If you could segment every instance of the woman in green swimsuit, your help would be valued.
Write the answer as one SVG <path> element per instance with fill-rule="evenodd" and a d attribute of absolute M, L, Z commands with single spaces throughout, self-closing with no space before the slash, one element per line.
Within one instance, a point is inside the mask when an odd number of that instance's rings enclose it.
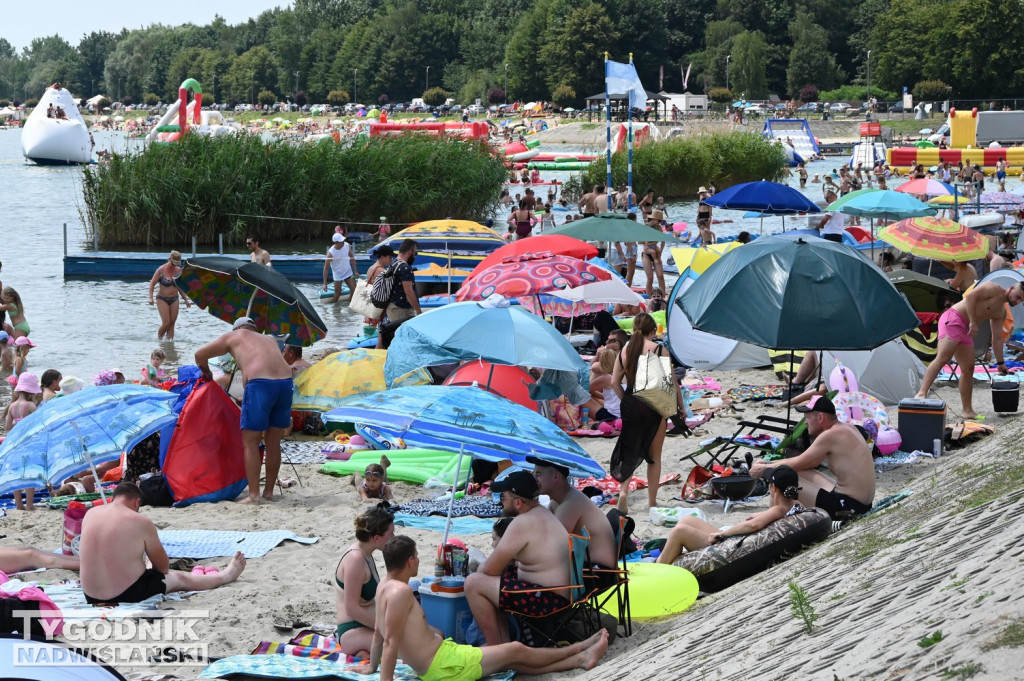
<path fill-rule="evenodd" d="M 0 292 L 0 300 L 4 304 L 0 305 L 0 310 L 7 312 L 10 317 L 10 321 L 13 326 L 11 333 L 12 338 L 28 336 L 31 329 L 24 316 L 24 306 L 18 292 L 10 286 L 3 288 Z"/>
<path fill-rule="evenodd" d="M 356 540 L 342 555 L 335 572 L 335 600 L 338 625 L 336 633 L 338 643 L 346 654 L 369 659 L 375 623 L 375 595 L 380 575 L 373 560 L 373 553 L 382 549 L 389 539 L 394 536 L 394 519 L 392 514 L 380 507 L 372 507 L 361 514 L 354 520 Z"/>

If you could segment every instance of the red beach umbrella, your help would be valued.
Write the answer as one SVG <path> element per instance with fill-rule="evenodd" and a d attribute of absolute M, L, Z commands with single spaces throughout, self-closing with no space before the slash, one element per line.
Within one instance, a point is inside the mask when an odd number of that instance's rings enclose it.
<path fill-rule="evenodd" d="M 571 237 L 560 235 L 537 235 L 514 241 L 498 248 L 491 253 L 478 264 L 467 279 L 479 275 L 492 266 L 500 264 L 507 257 L 532 253 L 548 252 L 557 255 L 586 260 L 595 257 L 598 251 L 596 247 L 584 241 Z"/>
<path fill-rule="evenodd" d="M 482 300 L 496 293 L 508 298 L 535 295 L 556 291 L 565 288 L 573 288 L 586 284 L 611 279 L 611 273 L 602 268 L 579 259 L 556 255 L 549 251 L 507 257 L 481 274 L 467 279 L 456 294 L 456 301 Z"/>

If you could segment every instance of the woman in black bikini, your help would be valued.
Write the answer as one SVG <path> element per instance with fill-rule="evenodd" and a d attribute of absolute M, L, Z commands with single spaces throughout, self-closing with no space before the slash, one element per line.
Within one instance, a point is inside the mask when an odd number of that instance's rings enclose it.
<path fill-rule="evenodd" d="M 342 555 L 335 572 L 335 600 L 337 620 L 336 639 L 344 653 L 369 658 L 375 626 L 375 595 L 380 579 L 372 554 L 382 549 L 389 539 L 394 536 L 394 516 L 386 510 L 378 506 L 366 510 L 355 518 L 355 540 Z"/>
<path fill-rule="evenodd" d="M 167 340 L 173 340 L 175 327 L 179 309 L 179 295 L 185 302 L 187 307 L 191 306 L 189 299 L 175 285 L 174 279 L 181 274 L 181 254 L 177 251 L 171 251 L 168 262 L 160 266 L 154 274 L 149 284 L 149 304 L 154 305 L 154 289 L 159 285 L 156 298 L 161 303 L 157 306 L 161 319 L 161 325 L 158 332 L 158 339 L 162 339 L 166 336 Z"/>

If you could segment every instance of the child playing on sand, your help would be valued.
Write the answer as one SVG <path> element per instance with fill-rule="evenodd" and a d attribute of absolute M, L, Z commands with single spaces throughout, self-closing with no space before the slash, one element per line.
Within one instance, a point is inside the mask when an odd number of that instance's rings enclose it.
<path fill-rule="evenodd" d="M 382 454 L 380 464 L 368 464 L 364 471 L 361 483 L 358 472 L 354 474 L 354 483 L 357 487 L 362 501 L 377 501 L 382 500 L 393 501 L 392 489 L 386 484 L 386 469 L 390 464 L 390 460 Z"/>
<path fill-rule="evenodd" d="M 150 358 L 150 363 L 143 367 L 142 372 L 142 383 L 154 387 L 160 387 L 166 375 L 161 365 L 166 358 L 165 352 L 161 349 L 157 348 L 152 351 Z"/>
<path fill-rule="evenodd" d="M 771 507 L 767 510 L 750 516 L 744 521 L 720 530 L 700 519 L 692 516 L 683 517 L 670 532 L 665 546 L 657 560 L 658 563 L 670 564 L 684 551 L 694 551 L 705 548 L 729 537 L 755 533 L 776 521 L 803 511 L 803 507 L 797 501 L 800 489 L 798 476 L 795 470 L 785 464 L 774 468 L 770 479 L 765 475 L 769 488 Z"/>

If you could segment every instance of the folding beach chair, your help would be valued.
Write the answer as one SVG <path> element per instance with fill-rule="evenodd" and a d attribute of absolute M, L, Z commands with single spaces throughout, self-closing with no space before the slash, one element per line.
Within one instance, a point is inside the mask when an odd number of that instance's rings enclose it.
<path fill-rule="evenodd" d="M 742 449 L 751 450 L 764 454 L 780 453 L 796 442 L 789 437 L 802 422 L 775 416 L 761 414 L 751 421 L 745 420 L 740 421 L 735 432 L 729 437 L 718 437 L 690 454 L 683 457 L 681 461 L 690 461 L 697 465 L 702 465 L 696 458 L 706 454 L 708 458 L 705 468 L 710 468 L 713 464 L 726 465 L 730 458 Z M 776 447 L 767 438 L 769 433 L 783 436 L 783 441 Z M 757 444 L 760 438 L 764 438 L 764 444 Z"/>
<path fill-rule="evenodd" d="M 570 584 L 544 588 L 532 588 L 528 590 L 510 590 L 502 589 L 503 593 L 520 593 L 529 594 L 541 591 L 569 590 L 570 596 L 566 605 L 558 610 L 543 617 L 535 617 L 513 610 L 508 611 L 518 622 L 522 631 L 522 642 L 531 647 L 556 647 L 568 641 L 573 642 L 585 639 L 594 634 L 600 627 L 600 616 L 590 602 L 583 573 L 589 538 L 571 533 L 568 538 L 570 551 Z"/>
<path fill-rule="evenodd" d="M 595 589 L 590 595 L 590 600 L 595 610 L 599 612 L 614 596 L 616 600 L 618 625 L 622 627 L 623 637 L 629 637 L 632 633 L 631 613 L 629 600 L 627 556 L 628 550 L 624 545 L 628 535 L 625 525 L 632 521 L 627 515 L 619 514 L 617 523 L 613 525 L 616 546 L 619 559 L 618 564 L 615 569 L 609 569 L 589 568 L 584 570 L 584 579 L 591 578 L 599 578 L 605 574 L 611 574 L 615 579 L 615 583 L 611 586 L 604 589 Z"/>

